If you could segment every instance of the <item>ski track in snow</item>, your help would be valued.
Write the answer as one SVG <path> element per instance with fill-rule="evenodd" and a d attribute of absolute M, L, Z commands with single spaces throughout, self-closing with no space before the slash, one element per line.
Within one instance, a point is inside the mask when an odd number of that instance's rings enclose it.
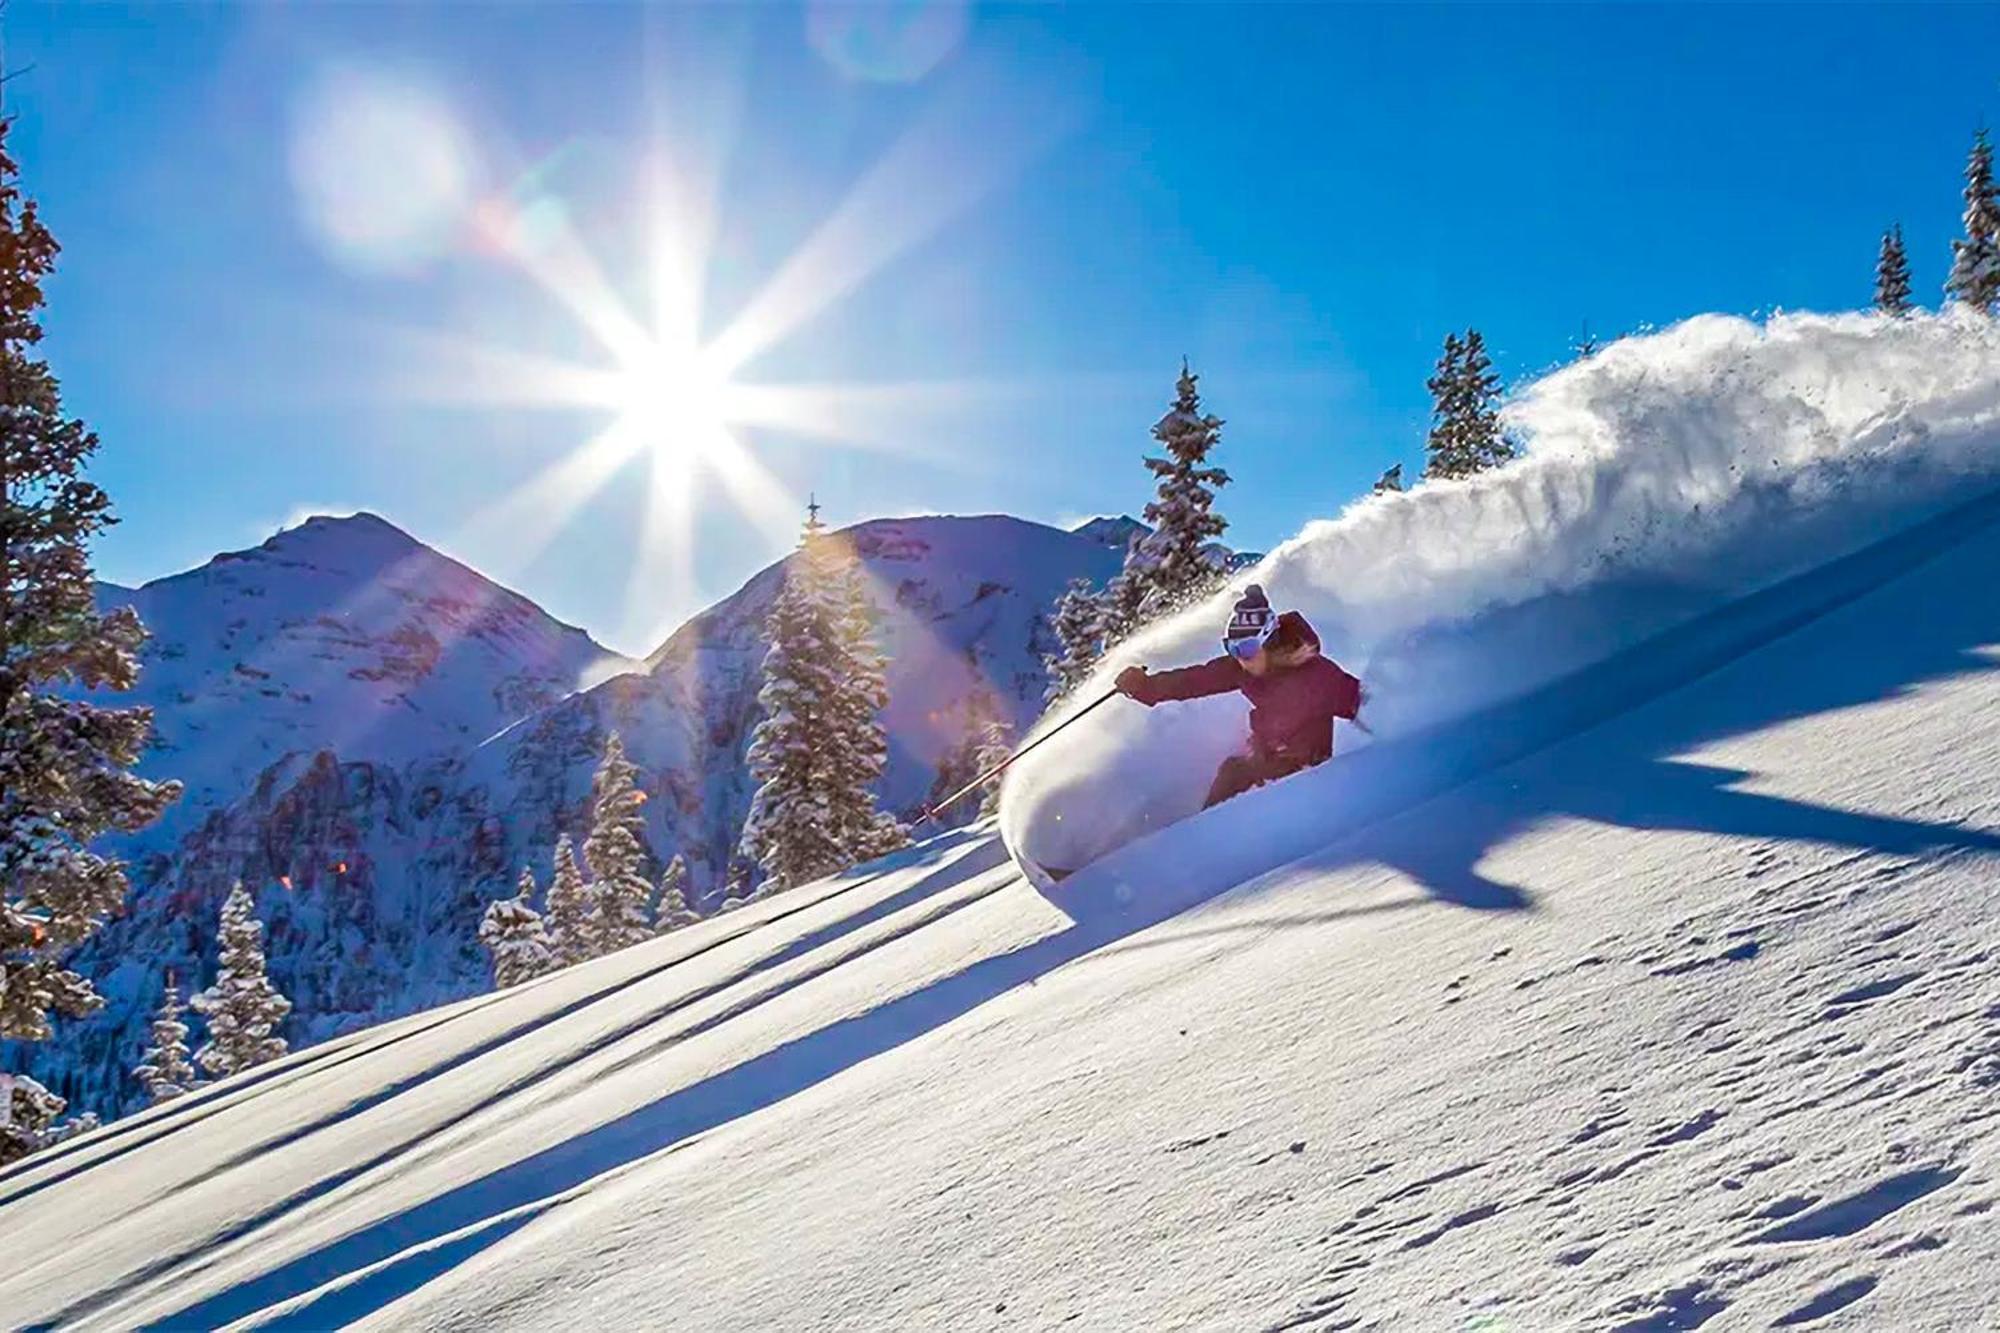
<path fill-rule="evenodd" d="M 1632 653 L 1259 792 L 1128 846 L 1043 898 L 1027 889 L 988 830 L 950 836 L 877 866 L 514 990 L 354 1035 L 0 1170 L 0 1322 L 98 1327 L 789 1327 L 1639 1330 L 1784 1327 L 1957 1330 L 1992 1320 L 2000 1074 L 2000 969 L 1991 922 L 2000 848 L 2000 496 L 1987 497 L 1666 631 Z"/>

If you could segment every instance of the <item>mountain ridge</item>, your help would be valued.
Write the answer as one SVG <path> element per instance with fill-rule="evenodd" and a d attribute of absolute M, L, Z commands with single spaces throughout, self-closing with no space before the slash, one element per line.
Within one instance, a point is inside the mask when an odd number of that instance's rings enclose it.
<path fill-rule="evenodd" d="M 132 588 L 100 584 L 104 605 L 133 605 L 150 628 L 137 689 L 113 701 L 153 705 L 157 732 L 140 771 L 184 780 L 188 793 L 158 825 L 114 845 L 132 864 L 130 906 L 77 960 L 110 1000 L 105 1012 L 24 1055 L 53 1090 L 106 1112 L 134 1104 L 127 1076 L 167 971 L 198 985 L 213 965 L 206 946 L 223 896 L 239 877 L 254 889 L 267 926 L 272 975 L 297 1005 L 289 1033 L 305 1043 L 486 988 L 485 960 L 474 936 L 486 902 L 509 893 L 524 863 L 546 880 L 556 836 L 587 831 L 589 782 L 608 732 L 618 730 L 641 771 L 652 873 L 677 852 L 693 864 L 695 901 L 713 903 L 750 794 L 741 759 L 755 715 L 765 618 L 789 554 L 690 618 L 645 659 L 619 659 L 587 634 L 382 518 L 316 516 L 259 544 Z M 963 735 L 971 695 L 988 690 L 1016 729 L 1040 712 L 1048 608 L 1071 577 L 1109 578 L 1123 553 L 1047 525 L 1003 515 L 870 519 L 835 532 L 862 560 L 890 656 L 890 765 L 881 792 L 890 808 L 911 809 L 927 792 L 940 757 Z M 586 684 L 610 660 L 625 669 Z"/>

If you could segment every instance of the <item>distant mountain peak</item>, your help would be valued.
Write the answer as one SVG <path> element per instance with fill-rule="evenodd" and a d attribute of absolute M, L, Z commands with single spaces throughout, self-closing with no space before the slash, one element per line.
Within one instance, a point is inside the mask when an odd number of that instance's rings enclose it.
<path fill-rule="evenodd" d="M 282 529 L 262 544 L 258 550 L 287 554 L 302 548 L 317 551 L 330 548 L 347 552 L 364 551 L 395 556 L 431 549 L 404 530 L 379 515 L 369 511 L 359 511 L 347 516 L 314 515 L 293 526 Z"/>
<path fill-rule="evenodd" d="M 360 510 L 347 515 L 327 514 L 313 514 L 283 531 L 322 530 L 364 532 L 396 537 L 415 545 L 416 540 L 398 526 L 372 511 Z"/>
<path fill-rule="evenodd" d="M 1129 546 L 1134 537 L 1150 534 L 1151 528 L 1139 520 L 1127 515 L 1094 517 L 1070 528 L 1070 532 L 1093 542 L 1122 551 Z"/>

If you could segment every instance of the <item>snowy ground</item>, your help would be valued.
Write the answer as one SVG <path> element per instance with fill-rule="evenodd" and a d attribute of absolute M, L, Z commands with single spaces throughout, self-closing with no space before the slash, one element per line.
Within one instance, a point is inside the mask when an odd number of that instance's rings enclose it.
<path fill-rule="evenodd" d="M 1682 625 L 1623 659 L 1444 731 L 1342 760 L 1132 845 L 1041 898 L 984 831 L 929 843 L 872 877 L 813 888 L 538 983 L 354 1035 L 0 1172 L 0 1321 L 21 1325 L 370 1327 L 1683 1329 L 1788 1326 L 1913 1330 L 2000 1327 L 2000 971 L 1993 918 L 2000 852 L 2000 501 L 1983 501 L 1791 583 Z"/>

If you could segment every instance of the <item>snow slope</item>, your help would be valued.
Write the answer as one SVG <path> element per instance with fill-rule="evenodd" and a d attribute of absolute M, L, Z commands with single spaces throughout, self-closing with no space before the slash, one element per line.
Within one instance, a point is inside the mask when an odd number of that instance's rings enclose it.
<path fill-rule="evenodd" d="M 848 880 L 821 884 L 525 987 L 358 1032 L 0 1172 L 0 1310 L 18 1324 L 430 1328 L 492 1327 L 1665 1329 L 1788 1326 L 1945 1331 L 1989 1324 L 2000 1255 L 2000 966 L 1991 922 L 2000 848 L 2000 493 L 1984 493 L 1757 592 L 1684 614 L 1634 648 L 1434 725 L 1425 745 L 1390 741 L 1135 842 L 1044 898 L 1028 890 L 988 830 L 952 834 Z"/>
<path fill-rule="evenodd" d="M 1363 499 L 1336 520 L 1312 524 L 1235 582 L 1260 581 L 1277 605 L 1303 609 L 1338 660 L 1366 681 L 1366 718 L 1382 737 L 1411 736 L 1547 682 L 1737 597 L 1847 553 L 2000 479 L 2000 324 L 1960 312 L 1943 316 L 1787 315 L 1763 323 L 1706 315 L 1650 336 L 1625 339 L 1530 386 L 1507 410 L 1506 423 L 1528 447 L 1524 462 L 1474 479 Z M 1146 711 L 1131 706 L 1100 709 L 1068 735 L 1060 753 L 1034 756 L 1010 774 L 1006 806 L 1009 837 L 1041 863 L 1073 867 L 1148 826 L 1195 810 L 1218 761 L 1242 742 L 1244 710 L 1235 700 Z M 1074 698 L 1088 701 L 1128 662 L 1175 665 L 1215 655 L 1230 593 L 1127 644 Z"/>

